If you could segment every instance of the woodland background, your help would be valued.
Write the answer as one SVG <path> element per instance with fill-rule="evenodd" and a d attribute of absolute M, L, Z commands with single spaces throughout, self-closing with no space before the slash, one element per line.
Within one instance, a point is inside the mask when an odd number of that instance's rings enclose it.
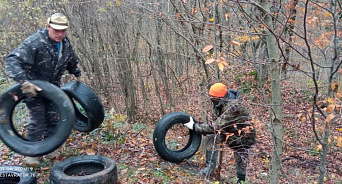
<path fill-rule="evenodd" d="M 244 104 L 250 111 L 256 126 L 258 142 L 254 146 L 248 169 L 247 183 L 342 183 L 342 172 L 341 168 L 342 150 L 341 102 L 342 98 L 341 81 L 341 11 L 342 5 L 340 0 L 258 0 L 252 1 L 204 0 L 24 0 L 13 1 L 0 0 L 0 68 L 1 92 L 15 82 L 7 78 L 4 66 L 4 58 L 28 36 L 45 27 L 47 17 L 56 12 L 64 13 L 71 20 L 67 35 L 72 42 L 75 50 L 79 57 L 83 81 L 94 89 L 101 98 L 106 110 L 106 118 L 100 128 L 88 134 L 75 131 L 59 150 L 60 156 L 44 161 L 37 170 L 40 183 L 48 183 L 49 172 L 53 163 L 79 154 L 99 154 L 113 158 L 118 164 L 120 183 L 236 183 L 232 151 L 225 146 L 222 150 L 224 155 L 222 169 L 213 179 L 204 178 L 197 173 L 205 166 L 204 155 L 200 151 L 192 158 L 181 164 L 174 164 L 162 160 L 154 150 L 151 138 L 155 124 L 166 113 L 177 111 L 187 112 L 201 121 L 210 121 L 210 106 L 207 93 L 208 87 L 215 82 L 223 82 L 230 88 L 239 89 Z M 22 156 L 15 154 L 0 142 L 0 165 L 22 164 Z M 63 78 L 64 83 L 74 78 L 67 74 Z"/>

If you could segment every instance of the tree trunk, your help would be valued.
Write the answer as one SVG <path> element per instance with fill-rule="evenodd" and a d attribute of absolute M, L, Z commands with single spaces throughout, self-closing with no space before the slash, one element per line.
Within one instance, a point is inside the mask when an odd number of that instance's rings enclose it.
<path fill-rule="evenodd" d="M 134 39 L 134 44 L 132 56 L 134 61 L 136 65 L 137 75 L 140 82 L 140 86 L 142 94 L 143 102 L 143 109 L 145 114 L 147 114 L 146 101 L 148 99 L 147 94 L 145 88 L 144 81 L 142 77 L 142 73 L 140 67 L 140 62 L 138 57 L 139 43 L 141 35 L 141 29 L 137 29 L 137 32 Z M 142 18 L 143 17 L 139 16 L 138 21 L 138 28 L 142 27 Z"/>
<path fill-rule="evenodd" d="M 272 103 L 271 107 L 273 111 L 273 116 L 271 120 L 271 126 L 273 134 L 273 150 L 272 155 L 271 168 L 270 183 L 275 184 L 279 183 L 279 178 L 280 176 L 279 171 L 281 167 L 281 159 L 283 143 L 282 142 L 282 130 L 283 132 L 282 123 L 281 101 L 280 80 L 280 68 L 278 63 L 279 61 L 279 56 L 277 52 L 277 42 L 274 35 L 270 32 L 273 31 L 273 27 L 272 18 L 269 13 L 270 13 L 269 1 L 261 0 L 261 4 L 265 11 L 264 21 L 268 29 L 266 29 L 266 36 L 265 36 L 267 44 L 268 58 L 269 62 L 271 62 L 271 69 L 270 67 L 271 75 L 271 83 L 272 95 L 271 99 Z"/>
<path fill-rule="evenodd" d="M 157 18 L 156 21 L 156 33 L 157 51 L 157 57 L 158 69 L 160 77 L 162 80 L 165 90 L 166 96 L 171 107 L 173 106 L 172 102 L 172 98 L 169 85 L 169 80 L 167 76 L 167 72 L 166 68 L 165 59 L 163 55 L 162 44 L 162 38 L 163 26 L 161 18 Z"/>
<path fill-rule="evenodd" d="M 339 36 L 338 35 L 338 22 L 339 16 L 337 10 L 337 1 L 335 0 L 331 0 L 331 4 L 330 4 L 333 14 L 333 19 L 334 17 L 332 30 L 334 31 L 333 42 L 334 47 L 333 48 L 334 53 L 333 57 L 331 61 L 331 66 L 329 74 L 328 93 L 328 97 L 333 97 L 333 91 L 331 87 L 331 84 L 337 80 L 339 74 L 338 69 L 341 65 L 341 60 L 340 62 L 339 56 L 341 48 L 341 40 Z M 323 184 L 324 182 L 324 178 L 326 174 L 327 155 L 328 153 L 328 141 L 330 132 L 329 127 L 329 123 L 331 122 L 326 122 L 325 125 L 325 129 L 322 142 L 322 148 L 320 169 L 319 184 Z"/>
<path fill-rule="evenodd" d="M 283 67 L 283 73 L 282 71 L 283 76 L 283 80 L 287 78 L 287 71 L 286 67 L 289 61 L 290 63 L 291 59 L 291 50 L 290 43 L 291 45 L 294 41 L 293 37 L 294 33 L 295 24 L 297 13 L 297 9 L 298 0 L 291 0 L 290 3 L 290 8 L 289 13 L 290 13 L 288 21 L 288 25 L 285 29 L 285 35 L 288 39 L 288 44 L 285 45 L 285 56 L 284 61 L 285 59 L 282 69 Z"/>
<path fill-rule="evenodd" d="M 338 34 L 338 24 L 340 16 L 339 13 L 341 11 L 337 11 L 338 5 L 336 0 L 331 0 L 331 8 L 333 11 L 333 16 L 334 20 L 333 21 L 333 25 L 332 29 L 334 33 L 333 38 L 333 43 L 334 47 L 333 48 L 333 52 L 334 54 L 332 59 L 331 64 L 329 75 L 330 76 L 329 78 L 328 95 L 329 97 L 332 96 L 333 91 L 330 85 L 334 82 L 337 81 L 339 74 L 337 71 L 341 65 L 340 55 L 341 47 L 341 40 Z"/>

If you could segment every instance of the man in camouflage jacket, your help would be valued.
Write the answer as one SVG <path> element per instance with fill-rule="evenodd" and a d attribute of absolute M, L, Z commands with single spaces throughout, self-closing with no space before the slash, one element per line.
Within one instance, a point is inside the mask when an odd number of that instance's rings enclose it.
<path fill-rule="evenodd" d="M 78 58 L 74 52 L 70 42 L 65 35 L 69 24 L 68 20 L 64 15 L 57 13 L 48 18 L 47 29 L 41 29 L 26 39 L 24 41 L 21 45 L 10 53 L 5 60 L 5 64 L 8 75 L 16 81 L 20 83 L 22 91 L 28 98 L 24 100 L 29 110 L 31 118 L 28 127 L 27 140 L 36 141 L 47 137 L 55 132 L 56 123 L 58 122 L 58 115 L 53 104 L 49 101 L 41 97 L 37 96 L 37 92 L 42 90 L 37 86 L 29 82 L 29 80 L 40 80 L 49 82 L 57 86 L 61 86 L 61 78 L 66 69 L 71 74 L 75 75 L 79 79 L 81 72 L 77 66 L 78 62 Z M 25 161 L 27 165 L 36 166 L 39 162 L 38 158 L 27 157 Z"/>
<path fill-rule="evenodd" d="M 221 143 L 225 143 L 234 150 L 234 155 L 236 166 L 236 172 L 239 183 L 240 182 L 245 180 L 249 149 L 255 142 L 255 131 L 252 123 L 250 122 L 251 118 L 247 110 L 238 99 L 229 98 L 229 92 L 226 87 L 226 86 L 221 83 L 217 83 L 212 85 L 209 92 L 213 106 L 213 121 L 206 123 L 197 123 L 191 117 L 189 123 L 183 124 L 193 130 L 202 134 L 212 134 L 208 136 L 211 142 L 211 150 L 207 148 L 206 158 L 207 166 L 204 170 L 201 170 L 201 174 L 212 175 L 216 166 L 217 152 L 217 144 Z M 211 136 L 215 134 L 218 136 Z"/>

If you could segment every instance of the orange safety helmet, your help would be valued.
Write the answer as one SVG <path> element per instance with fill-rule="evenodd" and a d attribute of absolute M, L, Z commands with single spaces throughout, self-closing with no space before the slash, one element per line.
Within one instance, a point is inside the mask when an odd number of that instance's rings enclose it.
<path fill-rule="evenodd" d="M 226 85 L 225 85 L 221 83 L 216 83 L 212 85 L 209 90 L 209 95 L 213 97 L 217 97 L 221 98 L 225 96 L 227 92 L 227 88 Z"/>

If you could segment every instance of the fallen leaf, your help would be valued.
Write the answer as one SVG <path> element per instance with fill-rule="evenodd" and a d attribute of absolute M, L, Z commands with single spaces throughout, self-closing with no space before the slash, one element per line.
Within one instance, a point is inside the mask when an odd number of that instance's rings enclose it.
<path fill-rule="evenodd" d="M 330 104 L 327 108 L 326 112 L 329 113 L 333 112 L 335 108 L 335 105 L 334 104 Z"/>
<path fill-rule="evenodd" d="M 220 63 L 218 63 L 218 67 L 222 72 L 224 68 L 224 64 Z"/>
<path fill-rule="evenodd" d="M 240 43 L 236 41 L 231 41 L 230 43 L 233 45 L 240 46 Z"/>
<path fill-rule="evenodd" d="M 86 151 L 87 155 L 95 155 L 95 150 L 91 149 L 87 149 Z"/>
<path fill-rule="evenodd" d="M 151 162 L 152 162 L 156 160 L 157 158 L 158 157 L 153 157 L 148 160 Z"/>
<path fill-rule="evenodd" d="M 318 151 L 322 149 L 322 145 L 318 145 L 316 151 Z"/>
<path fill-rule="evenodd" d="M 337 90 L 338 84 L 339 83 L 335 82 L 331 84 L 331 88 L 334 92 L 336 88 Z"/>
<path fill-rule="evenodd" d="M 226 13 L 225 15 L 225 19 L 228 20 L 230 17 L 230 13 Z"/>
<path fill-rule="evenodd" d="M 329 114 L 325 120 L 325 122 L 329 123 L 327 122 L 330 122 L 334 117 L 335 119 L 335 115 L 333 114 Z"/>
<path fill-rule="evenodd" d="M 213 45 L 206 45 L 202 50 L 202 52 L 207 52 L 213 48 Z"/>
<path fill-rule="evenodd" d="M 45 171 L 51 169 L 48 167 L 45 167 L 41 168 L 41 171 Z"/>
<path fill-rule="evenodd" d="M 128 168 L 124 169 L 119 172 L 122 174 L 126 174 L 128 172 Z"/>
<path fill-rule="evenodd" d="M 210 64 L 216 61 L 214 58 L 212 58 L 208 59 L 205 63 L 206 64 Z"/>
<path fill-rule="evenodd" d="M 304 118 L 303 116 L 301 119 L 302 122 L 305 122 L 306 120 L 305 116 Z"/>
<path fill-rule="evenodd" d="M 221 61 L 223 62 L 219 62 L 226 66 L 229 66 L 227 62 L 225 61 Z"/>
<path fill-rule="evenodd" d="M 342 147 L 342 137 L 338 137 L 337 140 L 337 145 L 338 147 Z"/>

